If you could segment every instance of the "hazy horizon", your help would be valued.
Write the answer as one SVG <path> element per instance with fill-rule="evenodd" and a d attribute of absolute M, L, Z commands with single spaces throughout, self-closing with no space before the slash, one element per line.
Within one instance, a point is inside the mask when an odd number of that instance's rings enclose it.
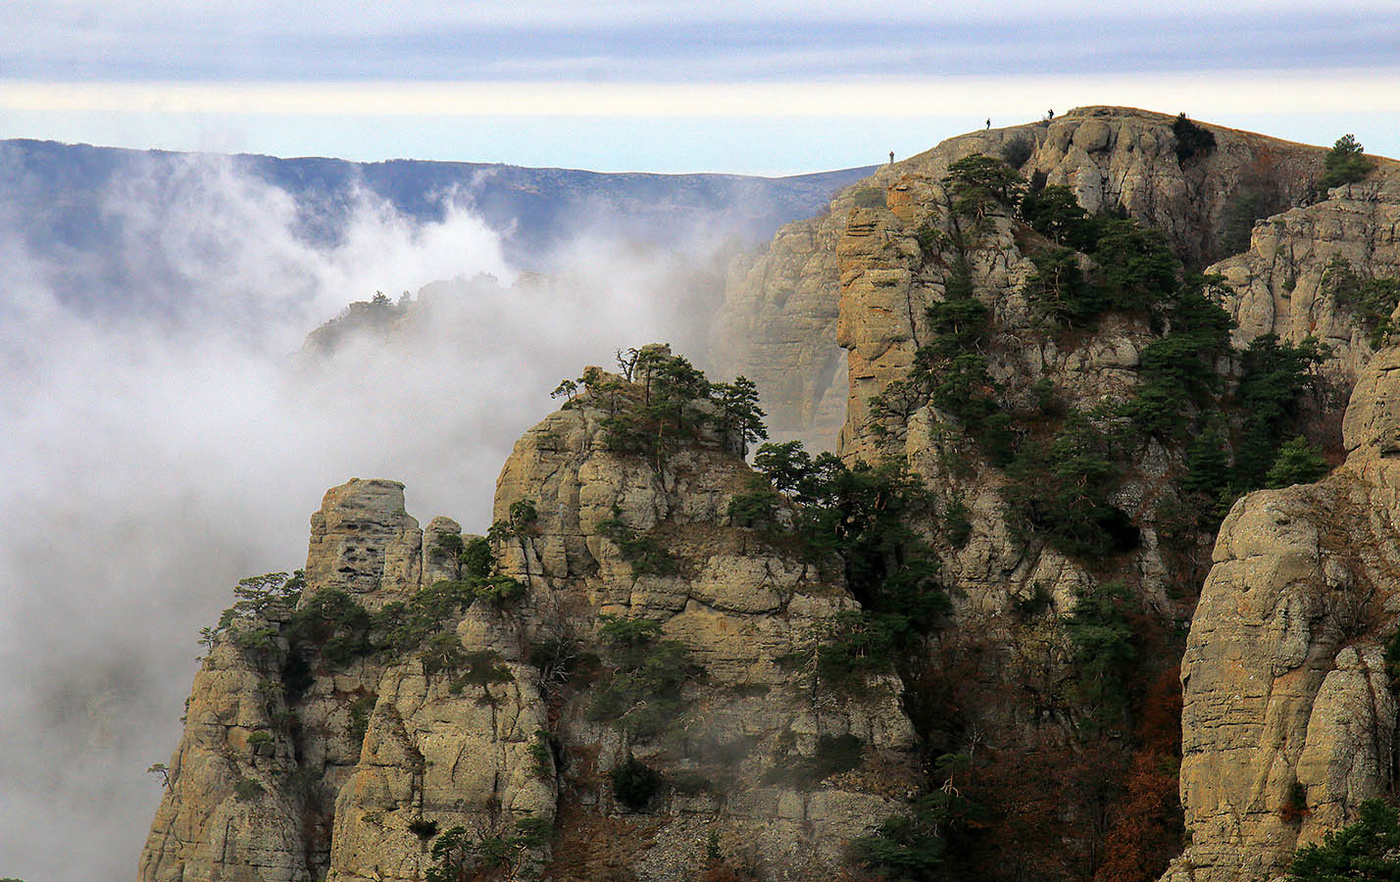
<path fill-rule="evenodd" d="M 1089 105 L 1133 106 L 1325 146 L 1351 132 L 1373 153 L 1400 158 L 1400 6 L 1377 0 L 1338 5 L 1314 0 L 1186 0 L 1173 4 L 990 0 L 950 4 L 833 2 L 817 8 L 786 2 L 752 3 L 628 0 L 603 7 L 550 0 L 513 4 L 419 4 L 393 13 L 341 0 L 299 8 L 158 1 L 132 6 L 93 0 L 24 0 L 0 55 L 0 137 L 31 137 L 128 147 L 334 157 L 362 161 L 409 158 L 614 171 L 785 175 L 876 164 L 888 155 L 910 156 L 962 131 L 1034 121 L 1047 111 Z"/>

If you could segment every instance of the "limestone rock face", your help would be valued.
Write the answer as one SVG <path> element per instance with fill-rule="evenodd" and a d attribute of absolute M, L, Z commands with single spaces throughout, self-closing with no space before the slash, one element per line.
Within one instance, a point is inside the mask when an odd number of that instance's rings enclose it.
<path fill-rule="evenodd" d="M 843 415 L 845 375 L 844 354 L 834 342 L 836 270 L 835 247 L 842 234 L 851 202 L 850 191 L 837 196 L 830 212 L 816 219 L 792 222 L 781 228 L 765 252 L 755 257 L 737 259 L 729 272 L 724 305 L 711 338 L 712 360 L 754 380 L 764 395 L 763 402 L 775 440 L 801 439 L 812 449 L 832 449 Z"/>
<path fill-rule="evenodd" d="M 1336 357 L 1324 367 L 1348 388 L 1374 350 L 1366 333 L 1349 310 L 1328 293 L 1329 266 L 1341 257 L 1363 278 L 1400 278 L 1400 244 L 1395 233 L 1400 226 L 1400 182 L 1382 179 L 1335 188 L 1329 199 L 1280 214 L 1255 224 L 1249 250 L 1209 267 L 1208 272 L 1222 274 L 1229 288 L 1222 301 L 1237 323 L 1236 338 L 1243 343 L 1270 332 L 1293 344 L 1310 335 L 1331 346 Z M 1380 174 L 1392 173 L 1387 165 Z"/>
<path fill-rule="evenodd" d="M 883 204 L 854 206 L 836 250 L 838 309 L 834 341 L 848 352 L 848 399 L 837 450 L 848 465 L 892 461 L 906 463 L 932 493 L 941 513 L 961 512 L 963 536 L 951 539 L 948 517 L 935 514 L 919 525 L 937 550 L 953 610 L 930 653 L 930 669 L 956 672 L 960 683 L 937 685 L 957 694 L 956 713 L 965 730 L 984 737 L 1000 773 L 1009 776 L 1002 816 L 1032 804 L 1081 805 L 1063 782 L 1105 774 L 1126 778 L 1128 738 L 1109 737 L 1088 752 L 1073 716 L 1074 649 L 1068 623 L 1083 601 L 1112 579 L 1132 584 L 1134 608 L 1168 621 L 1178 613 L 1171 593 L 1182 586 L 1184 564 L 1165 555 L 1157 512 L 1167 509 L 1179 455 L 1149 440 L 1107 502 L 1140 527 L 1140 541 L 1104 560 L 1066 554 L 1011 515 L 1005 492 L 1013 477 L 992 464 L 956 416 L 936 409 L 926 388 L 894 399 L 913 373 L 917 351 L 931 340 L 928 307 L 947 301 L 955 285 L 986 308 L 990 328 L 975 344 L 1004 413 L 1035 413 L 1042 395 L 1082 413 L 1109 412 L 1137 393 L 1141 351 L 1161 334 L 1143 315 L 1107 314 L 1092 326 L 1065 333 L 1047 323 L 1022 291 L 1037 268 L 1029 255 L 1051 244 L 995 203 L 960 212 L 942 182 L 949 163 L 964 154 L 1005 150 L 1016 132 L 969 135 L 956 154 L 926 155 L 927 170 L 905 168 L 887 182 Z M 1167 160 L 1138 150 L 1154 125 L 1170 136 L 1170 119 L 1124 114 L 1105 118 L 1083 115 L 1056 125 L 1023 127 L 1029 169 L 1042 160 L 1066 185 L 1089 187 L 1089 166 L 1078 164 L 1072 178 L 1064 165 L 1092 148 L 1103 162 L 1139 162 L 1142 170 Z M 1062 860 L 1093 859 L 1087 823 L 1055 832 L 1055 845 L 1040 848 Z M 1132 196 L 1136 210 L 1147 211 L 1147 172 L 1135 178 L 1120 173 L 1109 188 L 1107 175 L 1094 179 L 1099 199 Z M 1052 756 L 1058 770 L 1082 761 L 1092 751 L 1092 769 L 1046 775 L 1026 758 Z M 997 829 L 1006 860 L 1031 850 L 1010 825 Z M 975 742 L 948 738 L 954 749 L 983 749 Z M 1072 132 L 1091 122 L 1095 124 L 1075 145 Z M 1050 434 L 1029 418 L 1025 432 Z M 1170 141 L 1162 140 L 1171 163 L 1177 163 Z M 1042 827 L 1056 823 L 1056 813 L 1046 812 Z"/>
<path fill-rule="evenodd" d="M 724 775 L 725 793 L 672 794 L 629 860 L 640 879 L 673 879 L 695 865 L 697 840 L 711 833 L 758 858 L 776 879 L 825 878 L 842 860 L 843 844 L 895 810 L 910 781 L 914 733 L 900 706 L 898 680 L 891 676 L 873 678 L 859 699 L 819 688 L 782 662 L 820 622 L 856 603 L 822 568 L 756 541 L 750 533 L 727 525 L 728 500 L 745 487 L 749 468 L 717 442 L 685 446 L 657 461 L 610 451 L 600 402 L 583 397 L 545 420 L 519 440 L 497 483 L 496 518 L 507 519 L 513 507 L 528 500 L 538 514 L 531 532 L 503 548 L 504 569 L 533 587 L 525 628 L 535 634 L 596 633 L 602 615 L 658 621 L 666 637 L 680 641 L 705 672 L 704 684 L 687 688 L 688 704 L 699 717 L 685 721 L 697 748 L 680 756 L 647 739 L 627 747 L 615 732 L 591 719 L 585 700 L 565 704 L 558 733 L 567 757 L 585 757 L 598 774 L 607 774 L 631 753 L 674 777 Z M 783 778 L 782 771 L 819 751 L 824 738 L 857 737 L 873 761 L 861 772 L 826 780 L 816 790 Z M 616 537 L 621 528 L 662 542 L 675 561 L 674 570 L 650 573 L 627 559 Z M 561 812 L 612 815 L 611 793 L 561 803 Z M 704 758 L 717 750 L 733 757 L 727 769 Z M 714 814 L 717 795 L 726 808 Z"/>
<path fill-rule="evenodd" d="M 322 590 L 339 589 L 351 594 L 377 597 L 414 592 L 421 586 L 423 573 L 423 533 L 418 524 L 404 509 L 403 484 L 394 481 L 354 479 L 348 483 L 327 491 L 320 511 L 312 516 L 311 535 L 305 572 L 308 585 L 307 598 Z"/>
<path fill-rule="evenodd" d="M 305 588 L 295 611 L 275 603 L 215 643 L 193 686 L 187 724 L 141 864 L 141 880 L 410 881 L 428 871 L 432 836 L 459 825 L 477 842 L 504 845 L 525 820 L 553 825 L 557 838 L 508 852 L 502 878 L 673 880 L 695 872 L 709 844 L 760 867 L 763 880 L 831 879 L 848 842 L 904 808 L 922 782 L 917 740 L 896 676 L 871 675 L 855 695 L 823 683 L 806 660 L 815 635 L 857 605 L 835 567 L 730 522 L 729 503 L 753 477 L 731 439 L 697 427 L 677 443 L 617 436 L 617 414 L 646 394 L 621 378 L 595 373 L 593 387 L 525 433 L 500 473 L 490 539 L 494 580 L 470 606 L 454 606 L 439 630 L 376 653 L 339 646 L 353 658 L 332 663 L 329 645 L 299 656 L 292 619 L 342 595 L 387 622 L 440 583 L 468 584 L 460 524 L 440 516 L 423 527 L 405 512 L 402 484 L 360 479 L 329 491 L 312 524 Z M 1032 414 L 1042 393 L 1083 412 L 1133 395 L 1142 349 L 1161 332 L 1146 319 L 1107 314 L 1092 327 L 1049 333 L 1022 292 L 1046 241 L 998 207 L 956 216 L 941 182 L 950 164 L 974 152 L 1014 157 L 1025 176 L 1070 187 L 1087 209 L 1121 210 L 1167 231 L 1177 251 L 1198 266 L 1216 257 L 1245 200 L 1282 208 L 1304 201 L 1323 152 L 1212 126 L 1214 152 L 1179 159 L 1171 117 L 1119 108 L 1086 108 L 1048 122 L 960 136 L 837 195 L 829 215 L 783 228 L 766 254 L 736 265 L 713 359 L 759 382 L 777 436 L 837 450 L 848 463 L 897 457 L 923 480 L 944 520 L 911 524 L 936 550 L 953 608 L 928 650 L 938 688 L 970 697 L 957 709 L 960 749 L 1009 758 L 1000 768 L 1063 748 L 1077 734 L 1064 695 L 1074 688 L 1065 618 L 1110 575 L 1130 583 L 1143 612 L 1171 621 L 1176 566 L 1155 513 L 1182 467 L 1181 453 L 1148 439 L 1108 502 L 1141 529 L 1140 540 L 1107 562 L 1076 559 L 1008 525 L 1005 471 L 991 466 L 952 418 L 924 400 L 893 420 L 870 403 L 908 378 L 928 327 L 924 312 L 959 283 L 992 312 L 995 331 L 977 345 L 1005 409 Z M 1168 877 L 1212 882 L 1278 873 L 1295 847 L 1345 823 L 1361 800 L 1389 788 L 1397 711 L 1382 656 L 1395 617 L 1400 505 L 1400 348 L 1378 352 L 1326 293 L 1321 274 L 1336 254 L 1369 276 L 1395 273 L 1393 185 L 1380 173 L 1315 204 L 1255 224 L 1249 251 L 1215 264 L 1234 290 L 1223 293 L 1241 344 L 1263 333 L 1321 336 L 1341 353 L 1336 377 L 1355 388 L 1343 425 L 1348 463 L 1320 484 L 1252 494 L 1237 503 L 1222 527 L 1181 670 L 1185 700 L 1181 791 L 1193 843 Z M 620 667 L 609 634 L 615 620 L 654 623 L 671 672 L 691 672 L 659 716 L 644 698 L 619 711 L 603 702 Z M 637 761 L 661 776 L 656 794 L 630 809 L 612 783 Z M 831 751 L 855 744 L 859 757 L 830 773 Z M 966 526 L 961 541 L 944 535 L 958 508 Z M 1074 807 L 1044 817 L 1088 826 Z M 1106 734 L 1100 764 L 1110 767 L 1118 736 Z"/>
<path fill-rule="evenodd" d="M 1397 707 L 1381 658 L 1397 604 L 1388 594 L 1397 574 L 1393 456 L 1400 450 L 1399 357 L 1389 349 L 1373 357 L 1369 336 L 1327 290 L 1323 277 L 1334 256 L 1345 257 L 1362 277 L 1397 277 L 1391 171 L 1385 164 L 1368 182 L 1333 191 L 1329 199 L 1255 223 L 1249 251 L 1211 266 L 1231 287 L 1218 292 L 1237 323 L 1236 346 L 1271 332 L 1292 343 L 1317 335 L 1339 355 L 1326 369 L 1342 396 L 1356 383 L 1343 425 L 1349 464 L 1320 485 L 1253 494 L 1237 504 L 1222 528 L 1183 664 L 1186 700 L 1181 791 L 1193 845 L 1171 870 L 1180 878 L 1216 880 L 1264 877 L 1284 869 L 1295 848 L 1345 824 L 1363 799 L 1389 791 Z M 982 345 L 989 373 L 1013 404 L 1042 381 L 1074 408 L 1125 400 L 1139 381 L 1136 368 L 1151 329 L 1118 316 L 1103 322 L 1088 337 L 1064 342 L 1039 330 L 1021 291 L 1034 268 L 1025 255 L 1041 244 L 992 206 L 973 229 L 954 216 L 941 183 L 949 144 L 938 147 L 941 166 L 887 170 L 884 204 L 852 205 L 836 249 L 837 343 L 848 351 L 848 400 L 838 448 L 847 461 L 901 457 L 945 499 L 964 505 L 970 532 L 962 547 L 943 549 L 944 574 L 956 598 L 957 635 L 973 634 L 998 653 L 998 675 L 1013 681 L 1034 674 L 1018 666 L 1037 637 L 1014 623 L 1016 605 L 1041 595 L 1062 615 L 1101 578 L 1077 561 L 1009 534 L 999 471 L 968 462 L 968 441 L 927 403 L 896 420 L 880 416 L 871 403 L 910 376 L 928 305 L 943 300 L 956 271 L 995 318 L 998 333 Z M 1023 170 L 1072 189 L 1087 209 L 1120 208 L 1167 232 L 1181 254 L 1199 263 L 1211 256 L 1237 196 L 1299 202 L 1318 171 L 1319 151 L 1212 128 L 1218 149 L 1206 158 L 1178 162 L 1168 117 L 1093 109 L 1023 131 L 1034 141 Z M 1181 464 L 1151 443 L 1111 502 L 1143 524 L 1141 545 L 1114 567 L 1135 581 L 1145 601 L 1165 611 L 1172 568 L 1159 552 L 1153 494 Z M 979 708 L 979 722 L 1005 740 L 1033 724 L 1010 702 Z M 968 136 L 967 152 L 987 152 L 989 135 Z M 963 243 L 960 268 L 952 242 Z"/>
<path fill-rule="evenodd" d="M 1342 425 L 1343 443 L 1347 450 L 1372 459 L 1386 459 L 1400 452 L 1400 373 L 1400 350 L 1390 347 L 1383 350 L 1367 363 L 1354 388 Z"/>
<path fill-rule="evenodd" d="M 374 651 L 332 664 L 328 649 L 300 650 L 293 610 L 277 603 L 221 635 L 196 679 L 184 737 L 170 765 L 170 786 L 141 859 L 142 882 L 234 879 L 263 882 L 419 880 L 435 864 L 428 847 L 436 835 L 461 826 L 473 842 L 510 843 L 523 822 L 554 826 L 553 845 L 506 846 L 502 878 L 604 879 L 620 862 L 638 881 L 679 879 L 704 863 L 708 841 L 774 880 L 822 880 L 845 861 L 845 845 L 899 811 L 920 781 L 917 742 L 893 674 L 871 675 L 856 694 L 828 686 L 789 662 L 835 614 L 857 607 L 837 573 L 727 523 L 729 500 L 752 476 L 727 439 L 706 431 L 659 457 L 615 450 L 603 401 L 585 394 L 526 433 L 500 473 L 493 538 L 498 577 L 517 580 L 524 596 L 498 606 L 479 599 L 447 621 L 451 627 L 404 651 Z M 347 597 L 385 617 L 440 578 L 459 579 L 457 522 L 436 517 L 424 531 L 403 510 L 403 487 L 393 481 L 354 481 L 330 491 L 313 521 L 306 585 L 295 616 L 310 616 L 325 599 Z M 672 711 L 640 728 L 598 708 L 612 662 L 602 631 L 608 616 L 654 622 L 695 671 L 684 683 Z M 663 784 L 644 806 L 628 808 L 614 793 L 611 774 L 631 761 L 652 768 Z M 643 542 L 666 566 L 643 566 L 630 542 Z M 838 766 L 817 773 L 835 744 L 849 753 Z M 457 660 L 435 662 L 443 645 Z M 627 714 L 647 712 L 645 697 Z M 250 640 L 267 629 L 271 643 Z"/>
<path fill-rule="evenodd" d="M 901 206 L 918 205 L 954 162 L 973 153 L 1012 158 L 1026 177 L 1070 187 L 1088 211 L 1118 210 L 1166 232 L 1181 257 L 1198 266 L 1221 257 L 1221 235 L 1242 216 L 1273 213 L 1303 201 L 1321 170 L 1324 150 L 1206 124 L 1216 139 L 1214 152 L 1178 161 L 1172 117 L 1129 108 L 1086 107 L 1046 122 L 975 132 L 949 139 L 926 153 L 880 168 L 873 176 L 839 193 L 824 216 L 783 226 L 764 254 L 734 266 L 711 341 L 716 360 L 758 382 L 776 438 L 801 437 L 810 449 L 835 449 L 847 389 L 838 326 L 842 324 L 839 305 L 852 254 L 844 252 L 885 248 L 890 236 L 875 220 L 887 209 L 900 215 Z M 876 286 L 897 299 L 901 280 L 885 277 Z M 922 217 L 903 217 L 902 237 L 911 237 Z M 1002 268 L 1015 281 L 1015 266 Z"/>
<path fill-rule="evenodd" d="M 1396 708 L 1380 658 L 1395 563 L 1393 477 L 1387 458 L 1400 449 L 1391 377 L 1400 360 L 1387 350 L 1362 370 L 1344 425 L 1350 465 L 1321 485 L 1255 494 L 1238 504 L 1222 528 L 1209 581 L 1194 620 L 1183 672 L 1186 691 L 1182 796 L 1193 845 L 1172 871 L 1204 880 L 1250 878 L 1280 871 L 1299 842 L 1315 841 L 1344 822 L 1363 799 L 1388 789 Z M 1013 682 L 1035 676 L 1021 661 L 1038 637 L 1015 623 L 1017 604 L 1041 596 L 1062 616 L 1103 576 L 1046 546 L 1009 534 L 999 471 L 969 461 L 969 443 L 953 421 L 924 402 L 896 419 L 878 414 L 871 401 L 909 378 L 928 306 L 944 299 L 957 271 L 993 317 L 998 332 L 978 347 L 1005 399 L 1017 407 L 1040 381 L 1079 410 L 1127 399 L 1139 381 L 1136 368 L 1151 329 L 1117 316 L 1076 340 L 1042 332 L 1021 291 L 1034 267 L 1025 255 L 1042 244 L 993 206 L 971 228 L 954 216 L 941 182 L 949 144 L 938 147 L 941 165 L 888 173 L 884 204 L 852 207 L 836 249 L 837 343 L 848 351 L 848 400 L 838 448 L 848 462 L 896 456 L 909 463 L 945 501 L 962 505 L 970 528 L 961 547 L 942 549 L 943 573 L 956 598 L 957 638 L 973 634 L 997 654 L 997 676 Z M 1212 127 L 1218 149 L 1208 157 L 1178 162 L 1169 117 L 1092 108 L 1023 132 L 1034 141 L 1023 171 L 1071 188 L 1088 210 L 1119 207 L 1167 232 L 1181 254 L 1199 263 L 1211 256 L 1237 195 L 1266 193 L 1286 204 L 1307 198 L 1306 186 L 1317 174 L 1320 152 Z M 1354 316 L 1328 299 L 1320 279 L 1332 255 L 1343 254 L 1363 276 L 1393 276 L 1389 184 L 1383 167 L 1372 182 L 1334 191 L 1330 199 L 1254 225 L 1251 250 L 1212 267 L 1236 288 L 1224 301 L 1239 323 L 1237 346 L 1268 332 L 1296 343 L 1309 333 L 1325 338 L 1342 356 L 1331 369 L 1344 395 L 1372 351 Z M 1149 605 L 1166 612 L 1173 567 L 1160 553 L 1154 496 L 1182 466 L 1164 449 L 1150 442 L 1111 502 L 1143 526 L 1140 545 L 1115 564 Z M 1005 740 L 1035 725 L 1010 701 L 978 708 L 979 722 Z M 1287 297 L 1266 269 L 1285 252 L 1299 280 Z M 966 152 L 989 152 L 991 134 L 967 136 Z M 1296 781 L 1306 795 L 1306 814 L 1295 814 Z"/>
<path fill-rule="evenodd" d="M 468 694 L 405 664 L 384 674 L 367 724 L 360 758 L 336 798 L 328 880 L 417 879 L 432 865 L 422 840 L 409 826 L 421 817 L 437 822 L 439 832 L 459 825 L 476 830 L 502 829 L 502 819 L 537 818 L 546 822 L 554 819 L 555 781 L 535 774 L 530 750 L 536 732 L 545 729 L 545 707 L 533 682 L 533 672 L 518 664 L 507 664 L 503 682 L 486 684 Z"/>
<path fill-rule="evenodd" d="M 1166 233 L 1187 263 L 1199 266 L 1221 255 L 1220 235 L 1239 213 L 1241 199 L 1250 199 L 1256 212 L 1272 214 L 1307 198 L 1313 181 L 1321 175 L 1324 150 L 1199 122 L 1215 139 L 1215 148 L 1204 154 L 1179 158 L 1173 117 L 1129 108 L 1091 107 L 1074 110 L 1048 123 L 1026 168 L 1027 176 L 1044 174 L 1047 183 L 1070 186 L 1082 206 L 1091 212 L 1122 209 L 1131 216 Z"/>
<path fill-rule="evenodd" d="M 283 632 L 269 641 L 242 648 L 227 631 L 215 642 L 196 678 L 187 704 L 186 729 L 168 770 L 170 784 L 141 857 L 141 880 L 305 880 L 324 876 L 329 861 L 337 793 L 357 774 L 364 736 L 352 718 L 369 712 L 372 697 L 405 677 L 401 668 L 363 660 L 304 686 L 288 686 L 284 664 L 288 648 L 284 630 L 293 613 L 284 604 L 273 604 L 245 628 Z M 393 481 L 356 479 L 326 492 L 322 507 L 312 518 L 303 605 L 321 591 L 344 591 L 372 610 L 421 588 L 426 559 L 428 575 L 444 574 L 441 548 L 426 543 L 416 521 L 404 511 L 403 485 Z M 454 521 L 438 517 L 429 528 L 429 542 L 460 532 Z M 417 863 L 408 862 L 403 879 L 417 878 Z M 382 870 L 380 878 L 400 878 Z"/>
<path fill-rule="evenodd" d="M 232 644 L 220 643 L 212 650 L 194 681 L 187 711 L 185 734 L 168 767 L 168 786 L 140 859 L 139 878 L 153 882 L 190 879 L 293 882 L 310 878 L 299 818 L 299 806 L 283 797 L 270 781 L 269 772 L 290 753 L 290 744 L 278 741 L 262 752 L 249 742 L 250 735 L 272 729 L 266 701 L 258 694 L 259 675 Z M 252 793 L 264 798 L 239 798 Z"/>
<path fill-rule="evenodd" d="M 1346 413 L 1346 445 L 1351 451 L 1345 464 L 1319 484 L 1253 493 L 1237 502 L 1221 528 L 1211 569 L 1192 625 L 1182 669 L 1184 696 L 1181 792 L 1192 843 L 1167 877 L 1203 881 L 1262 877 L 1283 872 L 1296 846 L 1314 841 L 1354 819 L 1361 800 L 1391 792 L 1398 709 L 1382 657 L 1400 605 L 1395 594 L 1400 557 L 1396 541 L 1400 504 L 1394 442 L 1400 417 L 1391 404 L 1400 386 L 1396 348 L 1384 349 L 1363 370 Z"/>
<path fill-rule="evenodd" d="M 1082 409 L 1125 400 L 1138 385 L 1138 353 L 1153 337 L 1144 321 L 1120 315 L 1106 316 L 1094 331 L 1068 342 L 1046 333 L 1021 290 L 1035 270 L 1016 222 L 994 206 L 971 230 L 951 212 L 950 198 L 938 178 L 912 173 L 901 176 L 889 188 L 889 208 L 856 208 L 837 250 L 840 272 L 837 341 L 848 353 L 849 390 L 838 448 L 846 462 L 878 462 L 892 456 L 907 462 L 948 504 L 957 499 L 968 506 L 973 527 L 964 546 L 944 549 L 943 562 L 967 628 L 986 635 L 990 619 L 1003 618 L 1016 603 L 1041 590 L 1057 600 L 1057 609 L 1069 611 L 1083 589 L 1096 583 L 1082 565 L 1043 545 L 1028 547 L 1007 528 L 1000 491 L 1005 479 L 997 469 L 975 464 L 977 454 L 954 420 L 924 402 L 895 425 L 877 413 L 871 401 L 909 377 L 927 331 L 926 309 L 944 300 L 958 266 L 954 240 L 964 242 L 965 267 L 972 292 L 1002 329 L 985 347 L 989 374 L 1013 403 L 1033 395 L 1036 384 L 1048 384 L 1066 405 Z M 1128 481 L 1117 503 L 1132 514 L 1149 509 L 1165 463 L 1148 458 L 1139 476 Z M 1166 573 L 1149 536 L 1136 565 L 1148 594 L 1162 600 Z"/>

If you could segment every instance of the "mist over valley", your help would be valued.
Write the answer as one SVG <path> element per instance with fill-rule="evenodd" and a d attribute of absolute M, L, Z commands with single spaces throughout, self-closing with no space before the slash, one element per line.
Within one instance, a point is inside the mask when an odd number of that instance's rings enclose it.
<path fill-rule="evenodd" d="M 409 510 L 423 519 L 450 514 L 471 531 L 486 531 L 497 472 L 519 433 L 552 408 L 550 389 L 588 364 L 611 365 L 615 349 L 665 339 L 700 359 L 729 258 L 789 219 L 819 213 L 831 192 L 860 171 L 777 180 L 719 176 L 597 175 L 585 172 L 406 161 L 377 164 L 129 151 L 28 141 L 0 142 L 0 425 L 0 583 L 0 744 L 0 871 L 32 880 L 127 879 L 162 787 L 144 769 L 169 758 L 197 653 L 196 636 L 229 603 L 231 586 L 242 576 L 304 565 L 307 521 L 325 489 L 356 476 L 407 481 Z M 377 292 L 412 308 L 421 320 L 399 337 L 347 334 L 329 351 L 301 351 L 307 334 Z"/>

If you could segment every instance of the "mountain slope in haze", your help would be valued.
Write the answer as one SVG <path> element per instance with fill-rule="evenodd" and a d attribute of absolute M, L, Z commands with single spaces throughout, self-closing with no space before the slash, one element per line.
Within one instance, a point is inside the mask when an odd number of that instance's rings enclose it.
<path fill-rule="evenodd" d="M 467 180 L 458 198 L 435 202 L 403 177 L 404 195 L 341 185 L 359 175 L 353 164 L 312 161 L 285 171 L 280 160 L 144 153 L 29 143 L 0 150 L 0 364 L 4 365 L 0 467 L 9 476 L 0 497 L 6 539 L 0 542 L 0 668 L 15 673 L 0 694 L 9 752 L 0 767 L 0 875 L 65 880 L 120 877 L 130 870 L 160 791 L 141 771 L 168 753 L 179 733 L 167 727 L 188 691 L 193 635 L 225 606 L 228 583 L 296 556 L 306 513 L 326 488 L 352 474 L 391 474 L 438 494 L 415 493 L 416 505 L 478 523 L 489 520 L 492 476 L 521 432 L 552 408 L 547 391 L 582 360 L 607 364 L 619 342 L 682 338 L 673 325 L 705 326 L 693 311 L 672 318 L 678 295 L 704 309 L 722 292 L 723 268 L 708 252 L 772 206 L 748 202 L 753 187 L 718 176 L 617 176 L 502 169 L 518 178 L 494 210 L 495 231 L 470 212 L 477 170 L 432 168 L 434 187 Z M 434 337 L 432 349 L 390 353 L 319 372 L 298 372 L 288 359 L 308 332 L 350 301 L 486 273 L 503 283 L 459 307 L 474 335 Z M 523 263 L 548 260 L 589 277 L 588 290 L 509 287 L 518 270 L 500 256 L 504 240 Z M 670 251 L 698 250 L 704 285 L 671 272 Z M 400 469 L 400 442 L 413 433 L 414 458 L 431 480 Z M 75 534 L 71 567 L 54 568 L 50 549 Z M 268 510 L 263 482 L 293 489 Z M 278 186 L 278 175 L 311 179 L 300 194 Z M 71 848 L 53 845 L 74 824 L 86 832 Z M 399 164 L 372 171 L 387 192 Z M 532 248 L 563 241 L 562 255 L 534 254 Z M 263 530 L 255 537 L 243 530 L 253 509 Z M 825 192 L 789 216 L 819 211 Z M 358 407 L 346 409 L 342 395 L 352 387 Z M 535 208 L 515 211 L 516 195 Z"/>
<path fill-rule="evenodd" d="M 284 159 L 257 155 L 190 154 L 122 149 L 29 140 L 0 141 L 0 213 L 22 229 L 26 248 L 37 258 L 79 259 L 89 265 L 69 275 L 71 296 L 90 301 L 118 298 L 135 271 L 112 257 L 122 246 L 121 222 L 105 204 L 114 196 L 156 204 L 185 198 L 180 183 L 191 174 L 226 175 L 272 187 L 293 202 L 300 234 L 313 246 L 334 243 L 367 197 L 415 224 L 438 222 L 454 208 L 474 213 L 500 236 L 505 258 L 518 269 L 535 270 L 553 267 L 555 249 L 575 240 L 608 239 L 667 248 L 713 247 L 729 238 L 747 246 L 767 238 L 780 224 L 821 211 L 833 191 L 869 173 L 869 168 L 778 178 L 712 174 L 671 175 L 529 168 L 495 164 L 406 160 L 366 163 L 323 158 Z"/>

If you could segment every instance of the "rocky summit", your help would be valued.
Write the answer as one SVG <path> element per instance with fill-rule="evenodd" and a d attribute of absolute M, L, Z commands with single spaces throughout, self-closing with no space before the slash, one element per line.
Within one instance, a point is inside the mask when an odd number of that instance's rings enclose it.
<path fill-rule="evenodd" d="M 706 363 L 756 381 L 714 382 L 663 344 L 620 351 L 616 370 L 591 367 L 559 386 L 564 406 L 524 433 L 499 474 L 492 525 L 479 537 L 443 516 L 420 528 L 395 481 L 355 480 L 329 491 L 312 524 L 305 570 L 245 579 L 206 644 L 163 800 L 141 859 L 141 880 L 704 880 L 947 879 L 1217 882 L 1280 878 L 1308 848 L 1357 849 L 1327 835 L 1376 814 L 1395 793 L 1400 652 L 1396 618 L 1399 420 L 1400 168 L 1341 139 L 1330 151 L 1133 108 L 1091 107 L 1025 125 L 962 135 L 841 191 L 824 216 L 783 227 L 766 251 L 736 260 Z"/>
<path fill-rule="evenodd" d="M 455 522 L 437 517 L 425 532 L 405 510 L 402 484 L 359 479 L 330 490 L 312 521 L 312 539 L 296 606 L 260 596 L 216 638 L 189 701 L 186 734 L 170 767 L 170 786 L 142 861 L 141 878 L 419 879 L 434 866 L 433 836 L 461 826 L 475 848 L 497 847 L 501 867 L 563 878 L 610 878 L 613 871 L 657 879 L 679 878 L 718 853 L 739 864 L 783 867 L 784 878 L 817 878 L 841 861 L 844 844 L 864 833 L 869 818 L 895 814 L 920 780 L 915 736 L 893 675 L 871 675 L 857 691 L 829 689 L 795 661 L 819 624 L 858 606 L 837 573 L 808 556 L 756 541 L 751 531 L 730 525 L 727 505 L 752 472 L 721 436 L 701 437 L 659 459 L 616 449 L 606 424 L 637 390 L 623 378 L 596 373 L 593 388 L 525 434 L 502 470 L 497 490 L 498 535 L 467 538 L 496 558 L 490 584 L 459 603 L 449 592 L 474 582 L 463 570 L 463 538 Z M 420 603 L 434 582 L 446 611 L 426 640 L 404 635 L 435 614 Z M 550 826 L 557 840 L 534 832 Z"/>

